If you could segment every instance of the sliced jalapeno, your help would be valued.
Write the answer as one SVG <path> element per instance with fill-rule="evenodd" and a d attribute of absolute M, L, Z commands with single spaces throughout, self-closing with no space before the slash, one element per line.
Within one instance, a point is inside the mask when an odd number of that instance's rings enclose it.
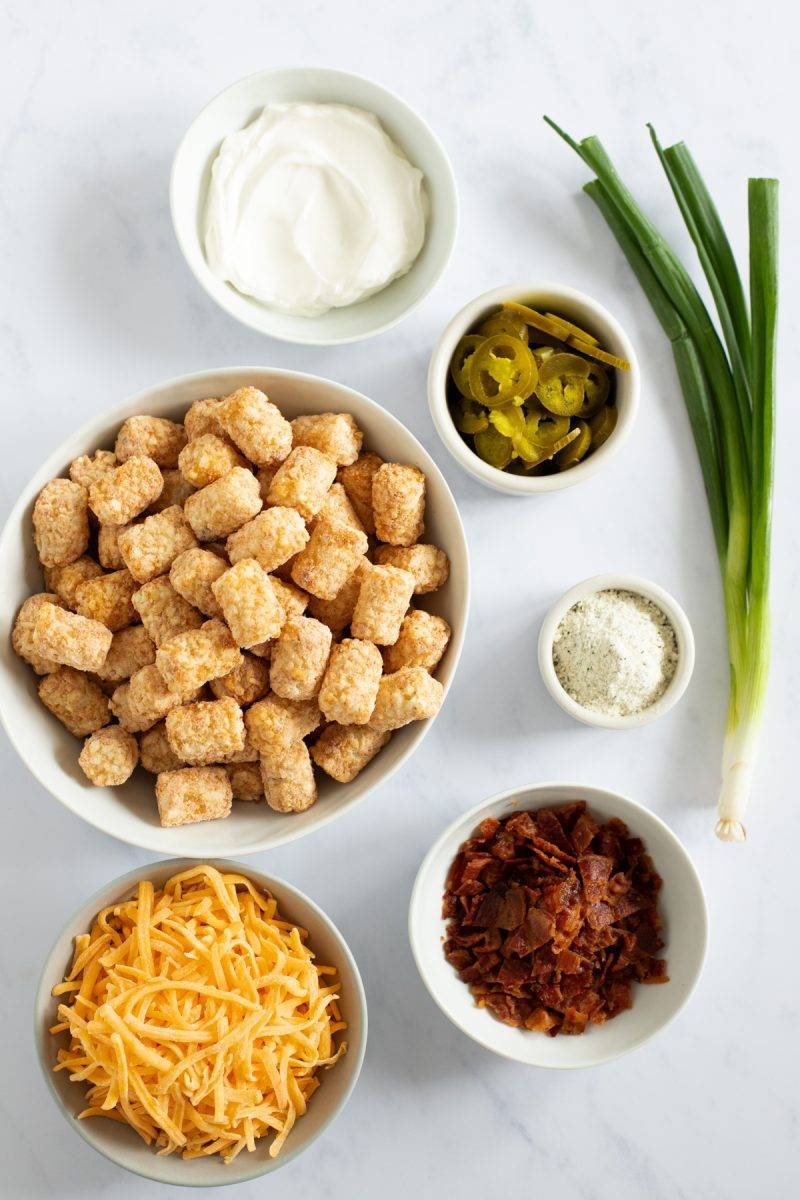
<path fill-rule="evenodd" d="M 576 355 L 560 353 L 550 357 L 542 364 L 536 389 L 536 395 L 541 404 L 552 413 L 569 417 L 579 414 L 586 400 L 586 389 L 591 365 L 584 359 Z"/>
<path fill-rule="evenodd" d="M 500 407 L 511 401 L 521 402 L 533 393 L 538 377 L 538 370 L 532 354 L 526 345 L 517 338 L 505 333 L 500 333 L 484 339 L 471 356 L 469 363 L 469 384 L 473 399 L 491 408 Z"/>
<path fill-rule="evenodd" d="M 597 339 L 566 319 L 555 314 L 548 312 L 544 315 L 549 319 L 559 324 L 564 328 L 565 332 L 561 337 L 571 336 L 576 337 L 590 345 L 599 345 Z"/>
<path fill-rule="evenodd" d="M 487 428 L 489 423 L 486 411 L 474 402 L 462 397 L 460 404 L 452 404 L 451 409 L 451 415 L 455 426 L 462 434 L 473 435 Z"/>
<path fill-rule="evenodd" d="M 526 433 L 531 442 L 538 447 L 544 450 L 551 448 L 557 441 L 568 433 L 570 421 L 568 417 L 556 415 L 540 409 L 529 410 L 526 421 Z"/>
<path fill-rule="evenodd" d="M 477 433 L 474 438 L 474 445 L 476 453 L 486 462 L 497 469 L 502 470 L 511 462 L 513 450 L 511 439 L 501 434 L 493 425 L 489 425 L 487 429 Z"/>
<path fill-rule="evenodd" d="M 522 317 L 506 309 L 501 309 L 488 317 L 478 328 L 476 332 L 486 337 L 501 333 L 507 333 L 527 344 L 529 339 L 528 327 Z"/>
<path fill-rule="evenodd" d="M 546 316 L 527 306 L 514 301 L 506 301 L 503 306 L 504 310 L 515 314 L 523 319 L 527 325 L 560 341 L 565 340 L 569 333 L 563 322 L 559 319 Z"/>
<path fill-rule="evenodd" d="M 590 448 L 592 440 L 592 433 L 589 424 L 583 420 L 579 420 L 574 431 L 579 435 L 555 453 L 555 461 L 562 470 L 567 469 L 577 464 L 586 455 Z"/>
<path fill-rule="evenodd" d="M 590 422 L 592 436 L 591 443 L 591 450 L 596 450 L 606 442 L 615 429 L 618 415 L 616 407 L 606 405 L 593 416 Z"/>
<path fill-rule="evenodd" d="M 450 373 L 454 383 L 460 394 L 468 399 L 473 399 L 469 381 L 469 368 L 471 360 L 477 348 L 484 342 L 485 338 L 476 334 L 470 334 L 461 338 L 454 352 L 450 365 Z"/>
<path fill-rule="evenodd" d="M 590 344 L 579 338 L 571 335 L 566 339 L 569 346 L 587 356 L 615 368 L 626 371 L 630 371 L 630 363 L 626 360 L 616 356 L 602 349 L 595 344 Z"/>

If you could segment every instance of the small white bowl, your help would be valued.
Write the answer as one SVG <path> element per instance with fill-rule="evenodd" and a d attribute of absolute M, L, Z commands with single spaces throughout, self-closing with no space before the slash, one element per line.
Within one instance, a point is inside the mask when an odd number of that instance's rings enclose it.
<path fill-rule="evenodd" d="M 422 118 L 394 93 L 359 75 L 314 66 L 264 70 L 236 82 L 214 98 L 194 120 L 178 147 L 172 166 L 170 196 L 172 220 L 179 246 L 195 278 L 214 301 L 230 315 L 261 333 L 288 342 L 322 345 L 346 343 L 373 336 L 392 327 L 410 313 L 432 289 L 449 263 L 458 227 L 458 195 L 453 170 L 442 144 Z M 248 125 L 268 102 L 304 101 L 350 105 L 374 113 L 409 160 L 422 171 L 429 208 L 424 246 L 408 273 L 364 301 L 309 318 L 275 311 L 217 278 L 208 267 L 203 246 L 203 218 L 212 165 L 225 136 Z"/>
<path fill-rule="evenodd" d="M 469 1037 L 494 1053 L 525 1065 L 561 1069 L 597 1066 L 631 1052 L 663 1030 L 684 1007 L 701 973 L 705 958 L 708 934 L 708 914 L 701 881 L 684 847 L 664 822 L 640 804 L 607 789 L 571 783 L 544 783 L 513 789 L 483 801 L 452 823 L 434 843 L 421 865 L 412 892 L 409 914 L 409 938 L 417 967 L 428 992 L 448 1019 Z M 550 1037 L 545 1034 L 507 1026 L 477 1005 L 470 991 L 446 959 L 443 950 L 447 922 L 442 916 L 442 899 L 450 866 L 462 844 L 485 818 L 502 818 L 515 812 L 568 803 L 584 799 L 594 815 L 604 821 L 616 816 L 626 823 L 633 834 L 642 838 L 664 883 L 658 901 L 662 917 L 669 982 L 658 986 L 635 986 L 632 1008 L 599 1026 L 590 1024 L 583 1035 Z"/>
<path fill-rule="evenodd" d="M 443 588 L 425 598 L 422 606 L 446 618 L 452 630 L 452 639 L 436 675 L 447 691 L 454 675 L 464 639 L 469 602 L 469 564 L 466 538 L 456 503 L 437 465 L 399 420 L 363 395 L 332 381 L 296 372 L 258 367 L 233 367 L 179 377 L 146 390 L 92 419 L 52 452 L 18 498 L 0 538 L 0 623 L 8 631 L 24 598 L 44 588 L 33 541 L 30 517 L 35 497 L 48 480 L 65 472 L 71 459 L 99 448 L 112 448 L 119 425 L 129 416 L 144 413 L 181 420 L 190 403 L 202 397 L 226 395 L 241 386 L 250 384 L 263 389 L 290 419 L 302 413 L 350 412 L 364 433 L 365 446 L 389 460 L 415 464 L 427 477 L 426 536 L 447 553 L 451 564 L 450 578 Z M 204 858 L 210 855 L 239 856 L 267 850 L 316 830 L 351 808 L 399 768 L 426 734 L 434 718 L 409 725 L 395 733 L 389 743 L 351 783 L 345 785 L 320 777 L 318 802 L 303 813 L 279 814 L 262 803 L 236 803 L 228 819 L 168 828 L 160 827 L 154 794 L 154 777 L 139 768 L 121 788 L 92 787 L 77 764 L 81 744 L 38 701 L 36 675 L 11 649 L 10 637 L 0 641 L 0 719 L 14 747 L 39 782 L 66 807 L 93 826 L 125 842 L 161 854 Z"/>
<path fill-rule="evenodd" d="M 57 1001 L 50 992 L 62 980 L 72 961 L 74 936 L 89 931 L 94 916 L 105 907 L 133 896 L 139 879 L 150 879 L 157 888 L 174 874 L 193 865 L 191 861 L 174 859 L 135 869 L 103 886 L 72 915 L 57 937 L 43 967 L 34 1003 L 34 1030 L 39 1063 L 54 1100 L 77 1134 L 99 1153 L 130 1172 L 161 1183 L 197 1187 L 223 1186 L 243 1182 L 272 1172 L 289 1163 L 310 1146 L 342 1111 L 356 1084 L 364 1058 L 367 1035 L 367 1010 L 365 993 L 356 962 L 344 938 L 332 921 L 311 899 L 287 883 L 235 862 L 212 861 L 211 865 L 245 875 L 274 896 L 284 917 L 309 932 L 308 943 L 319 961 L 337 966 L 341 988 L 340 1008 L 348 1026 L 345 1035 L 349 1050 L 330 1071 L 319 1072 L 320 1086 L 310 1101 L 307 1113 L 294 1126 L 277 1158 L 269 1158 L 269 1138 L 260 1139 L 254 1152 L 244 1151 L 227 1167 L 218 1156 L 185 1161 L 177 1154 L 160 1158 L 131 1128 L 108 1119 L 76 1120 L 85 1105 L 85 1084 L 70 1081 L 66 1072 L 53 1072 L 59 1048 L 69 1046 L 68 1034 L 52 1035 L 47 1031 L 56 1021 Z"/>
<path fill-rule="evenodd" d="M 628 436 L 634 422 L 639 402 L 640 374 L 634 348 L 621 326 L 608 310 L 584 293 L 561 285 L 544 282 L 522 283 L 499 286 L 482 294 L 463 307 L 448 324 L 434 347 L 428 371 L 428 399 L 433 422 L 442 441 L 454 459 L 474 478 L 494 490 L 513 495 L 526 496 L 565 489 L 584 481 L 606 466 Z M 568 470 L 547 476 L 520 476 L 498 469 L 485 462 L 470 448 L 454 425 L 447 400 L 450 361 L 460 339 L 505 302 L 514 300 L 526 304 L 540 311 L 551 311 L 564 316 L 597 337 L 603 349 L 630 362 L 630 371 L 615 371 L 617 424 L 607 441 L 587 458 Z"/>
<path fill-rule="evenodd" d="M 577 584 L 563 595 L 549 610 L 541 627 L 538 643 L 538 662 L 543 681 L 553 699 L 570 715 L 584 724 L 601 728 L 619 730 L 641 727 L 668 712 L 684 694 L 693 672 L 695 659 L 695 644 L 692 629 L 686 613 L 673 597 L 659 586 L 641 577 L 614 573 L 591 577 Z M 677 665 L 672 679 L 661 697 L 642 712 L 628 715 L 606 715 L 581 706 L 562 687 L 553 665 L 553 644 L 556 631 L 562 619 L 575 603 L 603 590 L 621 590 L 640 594 L 651 601 L 664 612 L 674 630 L 677 643 Z"/>

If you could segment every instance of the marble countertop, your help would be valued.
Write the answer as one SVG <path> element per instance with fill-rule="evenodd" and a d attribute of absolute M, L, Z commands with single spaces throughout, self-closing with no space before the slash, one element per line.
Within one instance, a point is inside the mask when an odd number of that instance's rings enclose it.
<path fill-rule="evenodd" d="M 722 846 L 712 835 L 726 692 L 726 661 L 720 591 L 699 472 L 668 346 L 599 216 L 579 191 L 587 172 L 539 119 L 545 110 L 576 134 L 600 133 L 641 199 L 683 250 L 688 245 L 646 135 L 652 119 L 664 141 L 688 138 L 741 254 L 745 245 L 746 174 L 779 175 L 783 182 L 783 354 L 798 344 L 797 203 L 796 105 L 790 104 L 800 48 L 786 3 L 703 5 L 684 0 L 665 5 L 573 3 L 558 10 L 521 0 L 410 0 L 390 8 L 347 0 L 286 5 L 255 0 L 224 6 L 205 0 L 127 5 L 8 0 L 3 9 L 1 242 L 2 517 L 37 464 L 77 423 L 147 385 L 190 370 L 252 362 L 303 369 L 355 386 L 401 417 L 441 464 L 463 513 L 472 552 L 474 598 L 466 649 L 446 707 L 414 759 L 361 808 L 311 837 L 252 861 L 308 890 L 342 928 L 361 966 L 370 1005 L 370 1041 L 360 1084 L 341 1118 L 308 1153 L 276 1175 L 238 1188 L 237 1198 L 311 1196 L 315 1185 L 333 1200 L 360 1197 L 542 1195 L 552 1200 L 738 1200 L 795 1195 L 797 1175 L 799 984 L 796 947 L 797 857 L 800 817 L 792 772 L 800 687 L 797 605 L 800 569 L 797 403 L 784 365 L 776 513 L 774 671 L 746 846 Z M 706 971 L 687 1009 L 664 1035 L 622 1061 L 585 1073 L 545 1073 L 504 1062 L 468 1041 L 443 1018 L 418 979 L 406 941 L 406 907 L 415 870 L 431 841 L 454 816 L 493 791 L 546 778 L 596 782 L 651 805 L 686 842 L 706 885 L 713 931 Z M 462 195 L 462 226 L 452 266 L 427 302 L 396 330 L 361 345 L 316 350 L 270 342 L 219 312 L 191 278 L 175 244 L 168 214 L 167 179 L 173 149 L 197 110 L 226 84 L 261 67 L 299 62 L 362 71 L 399 92 L 431 122 L 452 156 Z M 439 443 L 426 410 L 425 374 L 432 343 L 449 316 L 473 294 L 514 279 L 555 279 L 588 291 L 614 311 L 638 347 L 643 373 L 642 411 L 630 441 L 610 468 L 576 489 L 526 502 L 491 494 L 460 471 Z M 9 1200 L 154 1200 L 168 1191 L 118 1171 L 77 1138 L 55 1109 L 39 1074 L 31 1034 L 31 1002 L 40 964 L 62 920 L 92 889 L 151 857 L 82 825 L 39 787 L 1 734 L 0 1017 L 5 1052 L 0 1108 L 1 1194 Z M 695 677 L 682 704 L 658 723 L 623 735 L 579 727 L 549 700 L 534 665 L 537 628 L 551 600 L 586 575 L 613 569 L 652 577 L 680 598 L 694 626 L 698 651 Z"/>

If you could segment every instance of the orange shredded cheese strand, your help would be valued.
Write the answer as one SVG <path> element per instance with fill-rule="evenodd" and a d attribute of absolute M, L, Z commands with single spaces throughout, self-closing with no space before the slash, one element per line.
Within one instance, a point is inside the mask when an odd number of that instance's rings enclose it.
<path fill-rule="evenodd" d="M 52 1034 L 70 1033 L 69 1048 L 59 1048 L 57 1070 L 67 1070 L 74 1081 L 88 1081 L 87 1104 L 79 1118 L 104 1117 L 127 1124 L 161 1155 L 179 1151 L 186 1160 L 217 1153 L 228 1163 L 243 1150 L 253 1152 L 260 1137 L 272 1135 L 268 1153 L 275 1157 L 319 1084 L 317 1069 L 332 1066 L 346 1050 L 346 1042 L 334 1036 L 347 1028 L 339 1013 L 335 967 L 317 966 L 306 942 L 308 934 L 281 919 L 274 898 L 261 893 L 247 878 L 199 864 L 168 880 L 161 891 L 141 880 L 135 898 L 108 908 L 97 916 L 90 933 L 76 936 L 73 966 L 52 994 L 62 998 Z"/>

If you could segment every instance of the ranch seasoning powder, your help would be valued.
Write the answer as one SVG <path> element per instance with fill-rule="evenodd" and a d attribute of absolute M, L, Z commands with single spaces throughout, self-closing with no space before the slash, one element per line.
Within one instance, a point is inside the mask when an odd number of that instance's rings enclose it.
<path fill-rule="evenodd" d="M 624 590 L 611 589 L 598 592 L 578 602 L 565 614 L 556 631 L 553 643 L 553 666 L 562 687 L 581 706 L 604 715 L 626 716 L 641 713 L 663 695 L 675 672 L 678 657 L 675 631 L 664 612 L 650 600 L 640 594 Z"/>

